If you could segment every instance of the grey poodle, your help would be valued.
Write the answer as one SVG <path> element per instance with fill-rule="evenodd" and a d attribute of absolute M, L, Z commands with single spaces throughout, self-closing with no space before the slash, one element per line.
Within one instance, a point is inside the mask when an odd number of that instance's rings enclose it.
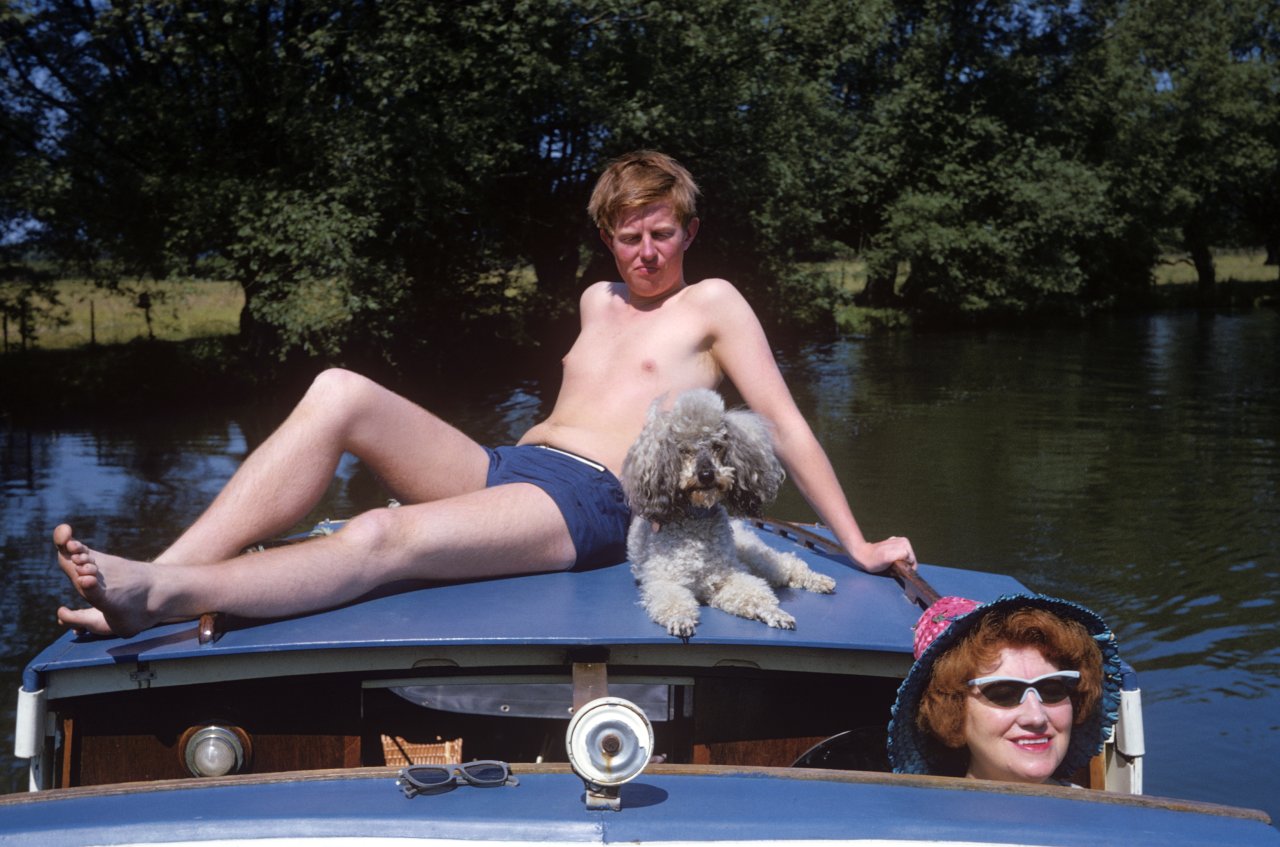
<path fill-rule="evenodd" d="M 821 593 L 834 592 L 835 580 L 811 570 L 799 557 L 772 549 L 729 515 L 757 516 L 775 496 L 786 475 L 776 457 L 764 419 L 746 410 L 727 410 L 717 392 L 700 388 L 680 395 L 668 412 L 653 404 L 645 426 L 623 462 L 622 479 L 634 517 L 628 535 L 627 553 L 641 593 L 641 603 L 654 621 L 682 639 L 695 633 L 701 603 L 778 628 L 795 629 L 795 618 L 780 608 L 772 586 L 794 587 Z"/>

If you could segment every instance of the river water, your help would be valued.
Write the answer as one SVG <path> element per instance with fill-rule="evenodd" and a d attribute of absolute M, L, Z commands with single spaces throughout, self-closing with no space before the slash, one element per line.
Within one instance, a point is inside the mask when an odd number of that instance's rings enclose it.
<path fill-rule="evenodd" d="M 1010 573 L 1035 589 L 1078 600 L 1100 612 L 1119 634 L 1124 658 L 1138 669 L 1146 709 L 1146 792 L 1261 808 L 1280 820 L 1280 394 L 1280 313 L 1263 310 L 1236 314 L 1175 313 L 1107 319 L 1063 329 L 886 336 L 792 345 L 778 351 L 789 383 L 833 460 L 868 536 L 910 535 L 923 562 Z M 281 410 L 249 407 L 196 414 L 173 410 L 126 421 L 77 416 L 54 428 L 27 428 L 0 420 L 0 548 L 5 578 L 0 584 L 0 670 L 13 693 L 25 662 L 59 633 L 52 611 L 72 597 L 46 541 L 52 527 L 64 518 L 101 549 L 151 557 L 200 511 L 245 455 L 280 420 Z M 552 377 L 475 378 L 426 402 L 482 441 L 509 441 L 548 410 L 558 382 Z M 313 519 L 350 514 L 383 502 L 376 479 L 353 460 L 346 462 Z M 0 788 L 15 790 L 23 783 L 10 736 L 15 696 L 0 698 Z M 813 520 L 804 502 L 789 488 L 770 512 L 776 517 Z"/>

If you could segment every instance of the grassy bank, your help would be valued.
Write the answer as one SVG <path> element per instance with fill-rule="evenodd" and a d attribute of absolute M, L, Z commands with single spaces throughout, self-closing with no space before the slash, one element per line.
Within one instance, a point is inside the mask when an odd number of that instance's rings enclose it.
<path fill-rule="evenodd" d="M 108 292 L 82 280 L 61 280 L 53 284 L 57 297 L 54 318 L 40 323 L 35 349 L 18 349 L 15 327 L 9 326 L 9 347 L 0 357 L 0 413 L 20 416 L 59 415 L 87 409 L 128 413 L 175 403 L 194 406 L 249 399 L 291 379 L 279 366 L 247 361 L 236 336 L 243 295 L 235 283 L 212 281 L 128 282 L 120 292 Z M 1263 251 L 1217 252 L 1220 306 L 1247 307 L 1280 301 L 1276 266 L 1265 266 Z M 1198 296 L 1194 267 L 1173 255 L 1156 267 L 1150 307 L 1173 308 L 1196 305 Z M 842 331 L 856 333 L 909 326 L 911 317 L 900 311 L 844 305 L 837 308 L 835 323 Z M 866 263 L 853 259 L 809 265 L 806 270 L 825 275 L 831 284 L 853 296 L 866 286 Z M 292 378 L 301 379 L 309 369 L 301 362 Z M 903 267 L 898 278 L 901 285 L 907 270 Z"/>
<path fill-rule="evenodd" d="M 122 344 L 141 339 L 176 342 L 225 337 L 237 334 L 244 293 L 235 282 L 194 280 L 170 281 L 127 280 L 118 292 L 102 289 L 85 280 L 69 279 L 53 283 L 58 301 L 51 320 L 43 320 L 36 329 L 36 348 L 47 351 Z M 1265 284 L 1277 281 L 1277 267 L 1266 265 L 1263 250 L 1215 250 L 1216 272 L 1230 303 L 1232 286 L 1247 291 L 1265 290 Z M 1183 305 L 1191 301 L 1197 280 L 1195 270 L 1188 257 L 1169 254 L 1153 270 L 1153 306 Z M 860 258 L 850 258 L 806 265 L 807 270 L 821 275 L 835 288 L 854 296 L 866 288 L 867 266 Z M 835 315 L 838 327 L 858 332 L 873 328 L 906 326 L 909 318 L 894 310 L 841 306 Z M 19 346 L 16 327 L 9 326 L 9 351 Z M 897 283 L 902 286 L 910 269 L 905 263 L 900 267 Z"/>
<path fill-rule="evenodd" d="M 35 347 L 45 350 L 62 350 L 93 345 L 118 345 L 138 339 L 181 341 L 230 335 L 237 333 L 243 296 L 240 286 L 234 282 L 194 280 L 169 281 L 127 280 L 117 292 L 101 288 L 86 280 L 66 279 L 52 283 L 56 299 L 49 319 L 39 322 L 35 329 Z M 19 345 L 16 326 L 8 327 L 9 350 Z"/>
<path fill-rule="evenodd" d="M 1249 307 L 1266 302 L 1273 303 L 1280 294 L 1280 273 L 1275 265 L 1265 265 L 1266 255 L 1264 249 L 1214 250 L 1214 262 L 1218 284 L 1217 305 L 1228 307 Z M 1151 308 L 1178 308 L 1199 305 L 1198 276 L 1190 258 L 1181 254 L 1168 254 L 1152 270 L 1153 282 L 1149 300 L 1145 305 Z M 900 310 L 846 305 L 836 307 L 835 322 L 840 331 L 858 334 L 883 329 L 899 329 L 911 325 L 911 317 Z M 861 292 L 867 284 L 866 263 L 857 258 L 812 264 L 808 269 L 823 275 L 830 284 L 852 296 Z M 900 290 L 909 273 L 909 265 L 901 263 L 894 288 Z"/>
<path fill-rule="evenodd" d="M 1258 283 L 1275 282 L 1278 278 L 1277 266 L 1265 266 L 1266 253 L 1262 250 L 1214 250 L 1214 262 L 1217 280 L 1228 283 Z M 1196 271 L 1189 257 L 1179 256 L 1165 256 L 1154 270 L 1156 288 L 1173 285 L 1195 285 L 1198 281 Z"/>

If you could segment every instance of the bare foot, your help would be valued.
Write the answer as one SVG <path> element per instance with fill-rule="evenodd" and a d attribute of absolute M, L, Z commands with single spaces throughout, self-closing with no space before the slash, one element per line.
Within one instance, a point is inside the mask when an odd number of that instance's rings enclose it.
<path fill-rule="evenodd" d="M 71 526 L 62 523 L 54 530 L 53 537 L 60 567 L 81 596 L 95 608 L 75 611 L 64 606 L 58 609 L 58 619 L 64 625 L 101 635 L 130 636 L 157 623 L 157 619 L 149 612 L 147 603 L 151 585 L 149 565 L 92 551 L 73 537 Z"/>

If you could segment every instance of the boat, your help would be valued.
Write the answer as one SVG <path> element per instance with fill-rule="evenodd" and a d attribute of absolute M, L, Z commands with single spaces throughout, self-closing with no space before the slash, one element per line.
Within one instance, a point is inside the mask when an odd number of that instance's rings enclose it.
<path fill-rule="evenodd" d="M 756 520 L 752 528 L 766 544 L 796 553 L 838 582 L 835 595 L 780 592 L 798 627 L 789 632 L 706 608 L 692 638 L 673 638 L 644 615 L 628 566 L 414 587 L 322 612 L 283 620 L 247 621 L 216 617 L 158 626 L 126 639 L 64 634 L 26 666 L 18 700 L 15 753 L 29 762 L 29 791 L 0 797 L 0 843 L 292 845 L 691 843 L 1028 844 L 1280 845 L 1280 834 L 1264 812 L 1142 794 L 1143 735 L 1138 674 L 1127 668 L 1121 718 L 1101 754 L 1066 788 L 889 773 L 884 744 L 891 702 L 912 661 L 912 623 L 939 593 L 983 600 L 1028 589 L 1006 575 L 932 565 L 875 576 L 853 568 L 824 527 Z"/>

